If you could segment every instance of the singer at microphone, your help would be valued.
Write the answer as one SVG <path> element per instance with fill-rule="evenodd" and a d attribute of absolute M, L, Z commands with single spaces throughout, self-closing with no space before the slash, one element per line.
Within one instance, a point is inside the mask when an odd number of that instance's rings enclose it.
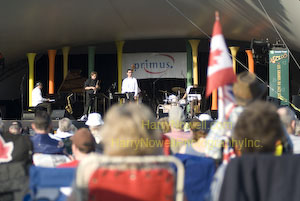
<path fill-rule="evenodd" d="M 87 79 L 84 84 L 84 88 L 86 92 L 86 104 L 85 104 L 83 116 L 79 119 L 82 121 L 88 120 L 87 119 L 88 113 L 89 112 L 89 108 L 92 108 L 90 109 L 90 113 L 92 112 L 96 112 L 94 111 L 94 107 L 95 95 L 100 88 L 99 84 L 99 80 L 97 78 L 97 72 L 93 71 L 92 71 L 90 75 L 90 78 Z"/>

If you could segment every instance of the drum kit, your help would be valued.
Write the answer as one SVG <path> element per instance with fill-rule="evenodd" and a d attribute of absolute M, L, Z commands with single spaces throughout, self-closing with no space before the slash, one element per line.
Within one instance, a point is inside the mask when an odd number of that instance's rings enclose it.
<path fill-rule="evenodd" d="M 185 89 L 180 87 L 174 87 L 170 90 L 173 90 L 171 91 L 178 94 L 176 95 L 175 95 L 167 91 L 161 90 L 158 91 L 164 94 L 164 97 L 163 104 L 159 104 L 157 107 L 157 118 L 165 117 L 168 116 L 170 109 L 175 106 L 179 106 L 184 110 L 185 110 L 187 105 L 192 105 L 192 107 L 194 107 L 196 100 L 201 100 L 201 96 L 200 94 L 200 98 L 195 96 L 196 97 L 189 97 L 189 95 L 184 99 L 182 99 L 183 94 L 185 94 Z M 194 111 L 193 110 L 192 115 L 194 115 Z M 196 105 L 198 104 L 197 102 Z"/>

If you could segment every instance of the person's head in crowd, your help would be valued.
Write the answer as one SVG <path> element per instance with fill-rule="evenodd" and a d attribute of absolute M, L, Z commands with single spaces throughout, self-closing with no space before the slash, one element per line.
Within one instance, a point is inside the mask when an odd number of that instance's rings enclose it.
<path fill-rule="evenodd" d="M 76 160 L 80 160 L 85 156 L 90 153 L 95 151 L 95 144 L 96 146 L 95 140 L 93 136 L 87 128 L 79 128 L 71 138 L 72 144 L 72 152 L 74 155 Z"/>
<path fill-rule="evenodd" d="M 241 106 L 245 106 L 253 102 L 253 101 L 261 99 L 265 94 L 267 90 L 267 86 L 262 82 L 258 80 L 255 74 L 251 73 L 247 71 L 245 71 L 237 75 L 237 80 L 234 84 L 233 87 L 233 91 L 236 101 L 237 104 Z"/>
<path fill-rule="evenodd" d="M 50 117 L 47 112 L 43 111 L 40 111 L 36 113 L 34 121 L 32 124 L 33 131 L 34 130 L 36 133 L 45 134 L 43 133 L 48 134 L 52 128 L 51 121 Z"/>
<path fill-rule="evenodd" d="M 13 121 L 10 126 L 9 129 L 9 133 L 12 134 L 16 134 L 14 135 L 21 134 L 22 134 L 23 130 L 21 122 L 17 121 Z"/>
<path fill-rule="evenodd" d="M 169 111 L 169 122 L 171 129 L 172 130 L 176 129 L 178 130 L 182 130 L 185 122 L 185 117 L 184 112 L 182 108 L 178 106 L 173 106 Z"/>
<path fill-rule="evenodd" d="M 89 126 L 90 127 L 97 127 L 103 125 L 104 123 L 102 119 L 102 116 L 98 113 L 90 113 L 88 117 L 88 119 L 85 124 Z"/>
<path fill-rule="evenodd" d="M 296 121 L 297 119 L 295 114 L 293 110 L 287 107 L 280 107 L 277 111 L 284 126 L 289 134 L 295 134 L 296 128 Z"/>
<path fill-rule="evenodd" d="M 159 128 L 156 121 L 154 115 L 149 108 L 142 104 L 124 104 L 122 105 L 116 105 L 110 108 L 104 119 L 104 124 L 101 130 L 103 137 L 104 153 L 105 155 L 118 156 L 141 155 L 156 155 L 162 153 L 162 148 L 159 146 L 150 146 L 158 140 L 161 140 L 161 136 L 159 132 Z"/>
<path fill-rule="evenodd" d="M 261 101 L 257 101 L 244 108 L 243 112 L 240 115 L 236 124 L 234 128 L 233 136 L 233 140 L 232 142 L 236 149 L 238 154 L 253 153 L 261 152 L 274 153 L 277 145 L 281 143 L 285 137 L 283 128 L 278 114 L 276 108 L 273 104 Z"/>
<path fill-rule="evenodd" d="M 72 121 L 68 118 L 63 118 L 58 122 L 59 128 L 58 127 L 59 131 L 64 132 L 70 133 L 74 133 L 76 132 L 76 128 L 72 123 Z"/>
<path fill-rule="evenodd" d="M 90 131 L 95 138 L 97 144 L 99 144 L 100 143 L 102 139 L 101 132 L 101 127 L 104 123 L 102 119 L 102 116 L 98 113 L 90 113 L 88 117 L 88 119 L 86 123 L 85 124 L 90 127 L 89 128 Z"/>
<path fill-rule="evenodd" d="M 164 118 L 160 118 L 158 121 L 158 124 L 161 130 L 162 134 L 167 133 L 171 131 L 171 128 L 169 122 L 168 117 L 162 117 Z"/>
<path fill-rule="evenodd" d="M 205 120 L 201 121 L 197 118 L 193 118 L 190 122 L 190 130 L 192 131 L 193 135 L 193 141 L 197 141 L 201 138 L 205 138 L 207 135 L 209 130 L 210 124 L 214 121 L 210 120 Z"/>

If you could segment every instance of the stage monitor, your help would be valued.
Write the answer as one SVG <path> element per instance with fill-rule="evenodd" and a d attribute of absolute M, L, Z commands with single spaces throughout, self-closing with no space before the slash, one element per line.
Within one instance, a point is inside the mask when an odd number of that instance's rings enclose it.
<path fill-rule="evenodd" d="M 61 119 L 65 117 L 65 110 L 53 110 L 51 114 L 51 119 L 53 120 L 57 120 Z"/>

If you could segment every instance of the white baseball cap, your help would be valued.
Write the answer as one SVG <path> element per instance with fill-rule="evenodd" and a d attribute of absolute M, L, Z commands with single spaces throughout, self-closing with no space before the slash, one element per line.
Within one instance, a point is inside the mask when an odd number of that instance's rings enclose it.
<path fill-rule="evenodd" d="M 198 117 L 199 120 L 202 121 L 208 121 L 213 120 L 211 116 L 208 114 L 200 114 Z"/>
<path fill-rule="evenodd" d="M 85 124 L 89 126 L 96 126 L 103 125 L 104 123 L 100 114 L 98 113 L 90 113 L 88 117 L 88 119 Z"/>

